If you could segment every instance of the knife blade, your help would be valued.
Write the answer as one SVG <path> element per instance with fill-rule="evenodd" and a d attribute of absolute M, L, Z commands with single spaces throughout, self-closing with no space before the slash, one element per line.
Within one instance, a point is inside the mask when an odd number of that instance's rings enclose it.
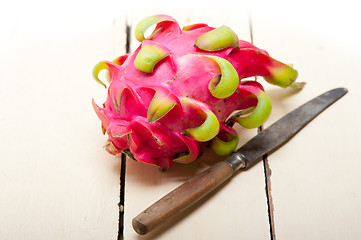
<path fill-rule="evenodd" d="M 310 122 L 322 112 L 347 93 L 347 89 L 343 88 L 336 88 L 318 96 L 289 113 L 254 137 L 232 154 L 224 161 L 219 162 L 198 175 L 190 179 L 166 195 L 134 218 L 132 222 L 134 230 L 141 235 L 147 234 L 161 225 L 167 220 L 183 211 L 215 189 L 222 183 L 231 177 L 237 170 L 247 170 L 261 160 L 263 155 L 272 153 L 288 141 Z"/>

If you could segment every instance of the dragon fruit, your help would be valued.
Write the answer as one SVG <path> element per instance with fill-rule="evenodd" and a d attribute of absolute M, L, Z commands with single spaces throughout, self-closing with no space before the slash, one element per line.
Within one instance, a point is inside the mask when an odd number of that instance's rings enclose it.
<path fill-rule="evenodd" d="M 261 84 L 255 80 L 248 80 L 252 76 L 262 76 L 267 82 L 282 87 L 290 86 L 297 78 L 297 70 L 270 57 L 268 53 L 245 41 L 239 40 L 234 31 L 225 26 L 214 28 L 204 24 L 194 24 L 181 29 L 175 19 L 166 15 L 156 15 L 144 19 L 135 27 L 135 37 L 142 43 L 134 53 L 121 56 L 113 61 L 103 61 L 94 66 L 93 73 L 95 80 L 106 87 L 99 77 L 99 72 L 105 68 L 108 72 L 107 79 L 109 83 L 107 99 L 101 108 L 93 101 L 93 106 L 102 123 L 103 133 L 109 134 L 105 147 L 110 154 L 127 153 L 131 158 L 146 163 L 159 165 L 161 169 L 167 169 L 175 163 L 190 163 L 197 159 L 205 142 L 216 154 L 227 155 L 236 148 L 238 141 L 237 132 L 231 127 L 235 122 L 246 128 L 256 128 L 263 124 L 269 116 L 272 108 L 270 100 Z M 148 37 L 143 36 L 152 25 L 156 25 L 152 34 Z"/>

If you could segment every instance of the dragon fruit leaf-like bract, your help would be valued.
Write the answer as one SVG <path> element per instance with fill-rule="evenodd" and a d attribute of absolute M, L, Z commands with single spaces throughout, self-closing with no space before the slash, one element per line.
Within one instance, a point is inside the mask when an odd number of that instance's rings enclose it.
<path fill-rule="evenodd" d="M 107 99 L 101 108 L 93 100 L 93 106 L 102 123 L 103 133 L 109 134 L 105 149 L 112 154 L 124 152 L 138 161 L 158 165 L 165 170 L 175 163 L 189 163 L 198 158 L 202 142 L 209 142 L 210 147 L 218 154 L 227 155 L 234 150 L 238 142 L 237 132 L 227 124 L 226 120 L 238 123 L 247 128 L 256 128 L 265 122 L 271 111 L 271 102 L 260 83 L 243 79 L 253 76 L 261 76 L 269 83 L 283 87 L 291 85 L 297 77 L 297 70 L 272 58 L 264 51 L 245 41 L 239 40 L 236 34 L 228 27 L 212 28 L 205 24 L 194 24 L 181 29 L 176 21 L 171 16 L 157 15 L 143 19 L 135 28 L 135 36 L 142 43 L 134 53 L 122 56 L 112 61 L 102 61 L 93 68 L 93 75 L 96 81 L 106 86 L 98 77 L 99 72 L 105 68 L 108 72 L 109 89 Z M 143 36 L 147 29 L 156 24 L 155 29 L 149 37 Z"/>

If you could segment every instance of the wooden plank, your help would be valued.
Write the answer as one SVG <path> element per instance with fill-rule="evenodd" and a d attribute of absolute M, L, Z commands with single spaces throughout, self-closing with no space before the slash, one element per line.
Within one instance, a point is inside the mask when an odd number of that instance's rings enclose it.
<path fill-rule="evenodd" d="M 117 235 L 119 186 L 119 167 L 118 158 L 112 157 L 102 149 L 105 139 L 101 134 L 100 122 L 90 105 L 93 96 L 100 105 L 105 98 L 106 91 L 92 79 L 91 72 L 94 65 L 101 60 L 114 58 L 124 43 L 124 20 L 119 12 L 120 6 L 119 1 L 109 1 L 99 4 L 69 1 L 53 2 L 42 1 L 38 2 L 17 1 L 8 5 L 7 12 L 1 15 L 2 38 L 0 60 L 0 110 L 0 239 L 115 239 Z"/>
<path fill-rule="evenodd" d="M 361 63 L 360 31 L 357 25 L 361 20 L 354 3 L 348 1 L 341 6 L 334 4 L 312 4 L 312 8 L 306 3 L 299 3 L 293 6 L 277 8 L 277 2 L 272 2 L 272 7 L 269 2 L 251 12 L 256 44 L 269 50 L 270 54 L 281 60 L 292 63 L 299 72 L 299 81 L 307 81 L 306 87 L 295 95 L 292 90 L 281 90 L 268 86 L 268 92 L 274 104 L 274 110 L 268 125 L 302 103 L 332 88 L 343 86 L 351 90 L 346 96 L 312 122 L 285 146 L 270 156 L 272 195 L 274 203 L 276 237 L 280 239 L 359 239 L 361 235 L 360 225 L 361 207 L 360 200 L 361 194 L 359 181 L 360 177 L 360 154 L 358 150 L 361 146 L 360 131 L 361 116 L 359 111 L 361 102 L 360 82 L 357 78 L 361 72 Z"/>
<path fill-rule="evenodd" d="M 240 238 L 253 239 L 264 239 L 269 238 L 269 230 L 266 199 L 265 195 L 263 169 L 262 165 L 257 166 L 246 173 L 238 174 L 213 194 L 183 213 L 180 217 L 173 219 L 156 231 L 144 236 L 137 235 L 132 228 L 131 223 L 132 219 L 147 207 L 185 181 L 218 161 L 219 157 L 207 152 L 201 158 L 190 165 L 175 165 L 166 172 L 159 172 L 157 167 L 151 166 L 130 160 L 127 163 L 125 211 L 125 239 L 236 239 Z M 181 26 L 199 22 L 205 22 L 213 26 L 228 25 L 237 32 L 241 39 L 250 40 L 250 33 L 247 8 L 241 10 L 237 8 L 221 7 L 216 9 L 208 8 L 201 8 L 181 7 L 176 9 L 167 7 L 156 6 L 138 9 L 132 13 L 134 25 L 146 16 L 165 12 L 175 18 Z M 255 130 L 246 131 L 241 129 L 241 144 L 255 134 Z M 139 44 L 133 39 L 132 46 L 133 51 Z"/>

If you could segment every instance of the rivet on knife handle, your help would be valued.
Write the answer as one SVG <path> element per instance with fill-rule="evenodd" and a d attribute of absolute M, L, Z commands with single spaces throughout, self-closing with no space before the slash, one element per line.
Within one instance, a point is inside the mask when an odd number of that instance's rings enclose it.
<path fill-rule="evenodd" d="M 181 212 L 208 194 L 233 175 L 234 172 L 240 169 L 248 169 L 258 162 L 264 154 L 271 153 L 277 149 L 289 140 L 305 126 L 323 111 L 347 93 L 347 89 L 343 88 L 338 88 L 329 91 L 313 99 L 286 115 L 243 145 L 237 152 L 232 154 L 227 160 L 218 163 L 196 176 L 187 181 L 152 205 L 133 219 L 133 227 L 136 232 L 142 235 L 146 234 L 153 230 L 165 222 L 168 218 Z"/>

